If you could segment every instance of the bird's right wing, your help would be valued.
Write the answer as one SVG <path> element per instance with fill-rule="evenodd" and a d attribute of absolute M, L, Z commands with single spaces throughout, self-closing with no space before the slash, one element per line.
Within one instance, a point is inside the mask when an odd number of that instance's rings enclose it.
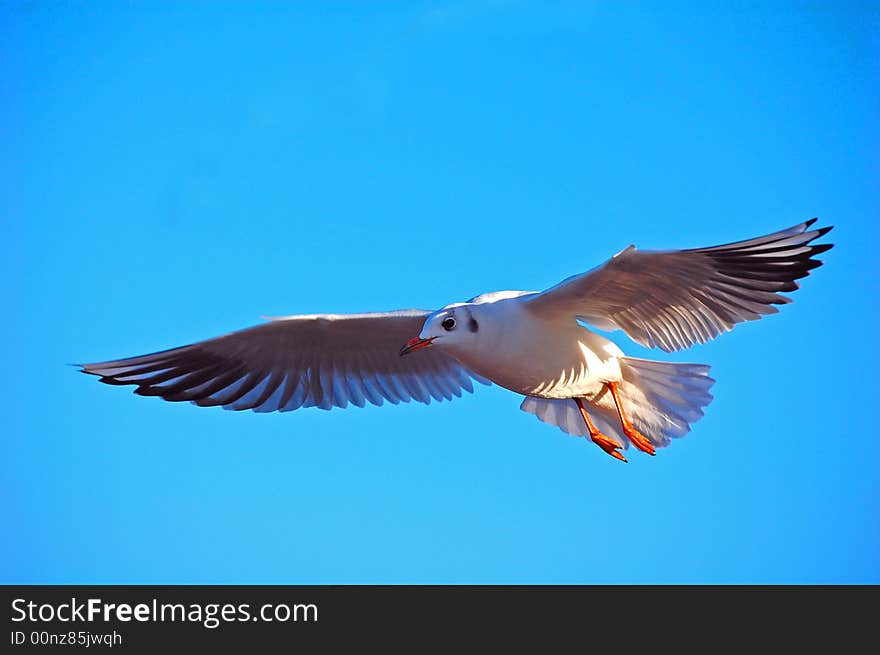
<path fill-rule="evenodd" d="M 160 397 L 169 401 L 191 401 L 200 406 L 219 406 L 235 410 L 252 409 L 257 412 L 286 411 L 313 406 L 325 409 L 355 405 L 408 402 L 412 399 L 425 403 L 460 397 L 462 389 L 473 392 L 471 377 L 486 385 L 490 383 L 466 369 L 453 358 L 430 347 L 410 357 L 399 357 L 401 345 L 418 335 L 429 312 L 421 310 L 402 310 L 393 312 L 341 315 L 302 315 L 277 319 L 254 327 L 190 345 L 138 357 L 81 365 L 83 372 L 99 376 L 102 382 L 117 385 L 136 385 L 135 394 Z"/>
<path fill-rule="evenodd" d="M 580 319 L 604 329 L 621 329 L 636 342 L 649 347 L 659 347 L 668 352 L 703 343 L 733 328 L 735 324 L 779 311 L 773 306 L 791 301 L 781 293 L 798 289 L 797 281 L 823 262 L 813 257 L 831 248 L 831 244 L 810 244 L 832 228 L 810 229 L 816 218 L 793 227 L 761 237 L 720 246 L 674 251 L 641 251 L 631 246 L 593 270 L 572 277 L 543 292 L 527 297 L 523 305 L 540 316 L 567 316 Z"/>

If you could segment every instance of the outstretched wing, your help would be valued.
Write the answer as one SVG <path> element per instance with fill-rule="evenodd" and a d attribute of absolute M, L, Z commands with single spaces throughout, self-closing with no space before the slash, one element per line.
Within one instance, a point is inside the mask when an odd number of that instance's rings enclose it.
<path fill-rule="evenodd" d="M 605 329 L 621 329 L 636 342 L 649 347 L 658 347 L 668 352 L 711 340 L 740 322 L 757 319 L 778 311 L 774 305 L 789 303 L 790 299 L 778 293 L 798 289 L 796 281 L 823 263 L 813 257 L 831 248 L 832 244 L 808 245 L 832 228 L 810 229 L 816 218 L 766 236 L 721 246 L 677 251 L 639 251 L 632 245 L 592 271 L 569 278 L 555 286 L 526 300 L 524 306 L 542 315 L 569 315 Z"/>
<path fill-rule="evenodd" d="M 234 410 L 252 409 L 258 412 L 285 411 L 314 406 L 323 409 L 356 405 L 408 402 L 412 399 L 425 403 L 460 397 L 462 389 L 473 392 L 471 377 L 485 384 L 489 382 L 467 370 L 451 357 L 431 348 L 409 357 L 399 357 L 400 346 L 419 333 L 429 312 L 421 310 L 403 310 L 394 312 L 345 315 L 305 315 L 276 319 L 258 326 L 178 348 L 141 356 L 80 366 L 85 373 L 101 376 L 101 382 L 117 385 L 137 385 L 136 394 L 161 397 L 169 401 L 191 401 L 200 406 L 220 406 Z"/>

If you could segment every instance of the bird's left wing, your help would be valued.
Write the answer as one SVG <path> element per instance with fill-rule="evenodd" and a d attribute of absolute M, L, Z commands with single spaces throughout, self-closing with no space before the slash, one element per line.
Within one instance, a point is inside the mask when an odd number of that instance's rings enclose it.
<path fill-rule="evenodd" d="M 606 329 L 622 329 L 630 338 L 643 345 L 673 351 L 708 341 L 743 321 L 754 320 L 778 311 L 774 306 L 791 301 L 778 293 L 798 289 L 797 281 L 823 262 L 812 257 L 831 248 L 831 244 L 809 245 L 812 241 L 827 233 L 831 228 L 810 229 L 816 218 L 764 237 L 714 247 L 664 252 L 640 251 L 631 246 L 593 270 L 567 279 L 555 286 L 524 301 L 524 306 L 540 315 L 568 315 Z"/>
<path fill-rule="evenodd" d="M 81 365 L 83 372 L 99 376 L 102 382 L 117 385 L 137 385 L 135 393 L 146 396 L 158 396 L 170 401 L 191 401 L 200 406 L 219 406 L 235 410 L 252 409 L 258 412 L 286 411 L 313 406 L 325 409 L 355 405 L 408 402 L 412 399 L 425 403 L 461 396 L 461 390 L 473 391 L 471 377 L 485 384 L 489 382 L 467 370 L 454 359 L 435 349 L 425 349 L 414 357 L 399 357 L 400 346 L 419 333 L 429 312 L 421 310 L 403 310 L 392 312 L 343 315 L 306 315 L 281 318 L 254 327 L 190 345 L 138 357 Z"/>

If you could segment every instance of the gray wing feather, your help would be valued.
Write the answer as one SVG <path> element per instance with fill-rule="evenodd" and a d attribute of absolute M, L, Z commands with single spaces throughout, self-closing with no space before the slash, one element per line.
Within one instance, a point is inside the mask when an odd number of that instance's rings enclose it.
<path fill-rule="evenodd" d="M 356 405 L 408 402 L 412 400 L 427 403 L 460 397 L 462 388 L 472 393 L 471 377 L 486 385 L 486 380 L 470 372 L 453 358 L 430 347 L 407 357 L 398 356 L 403 343 L 418 335 L 429 312 L 422 310 L 402 310 L 394 312 L 364 314 L 291 316 L 212 339 L 177 348 L 131 358 L 80 365 L 83 372 L 99 376 L 101 382 L 116 385 L 135 385 L 138 395 L 157 396 L 170 401 L 190 401 L 201 406 L 219 406 L 233 410 L 252 409 L 257 412 L 287 411 L 314 406 L 324 409 Z"/>
<path fill-rule="evenodd" d="M 525 307 L 542 314 L 568 314 L 604 329 L 621 329 L 636 342 L 649 347 L 658 347 L 668 352 L 711 340 L 740 322 L 754 320 L 779 311 L 775 306 L 791 301 L 779 293 L 797 290 L 798 280 L 823 263 L 812 257 L 830 249 L 832 244 L 809 245 L 832 228 L 808 229 L 816 222 L 815 218 L 785 230 L 753 239 L 714 247 L 662 252 L 642 251 L 630 246 L 596 269 L 569 279 L 524 301 Z"/>

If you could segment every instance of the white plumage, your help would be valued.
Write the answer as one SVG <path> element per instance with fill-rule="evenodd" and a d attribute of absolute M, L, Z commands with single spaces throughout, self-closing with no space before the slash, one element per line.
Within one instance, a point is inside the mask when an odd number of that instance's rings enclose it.
<path fill-rule="evenodd" d="M 103 383 L 138 386 L 134 393 L 235 410 L 289 411 L 302 407 L 323 408 L 449 399 L 474 390 L 472 381 L 496 384 L 526 396 L 520 408 L 572 435 L 588 435 L 608 453 L 623 459 L 615 450 L 633 443 L 648 453 L 687 433 L 711 400 L 709 366 L 659 362 L 626 357 L 617 345 L 581 324 L 586 323 L 605 329 L 620 329 L 641 345 L 672 351 L 707 341 L 745 321 L 778 311 L 775 306 L 791 301 L 780 293 L 796 290 L 798 280 L 822 263 L 812 257 L 831 248 L 831 244 L 809 245 L 832 228 L 811 229 L 814 219 L 774 234 L 717 247 L 665 252 L 638 251 L 632 245 L 591 271 L 570 278 L 543 292 L 507 291 L 484 294 L 464 303 L 454 303 L 434 312 L 414 310 L 346 315 L 302 315 L 279 318 L 258 326 L 186 346 L 142 356 L 80 366 L 84 372 L 100 376 Z"/>
<path fill-rule="evenodd" d="M 672 438 L 683 437 L 690 429 L 690 425 L 703 416 L 702 408 L 711 403 L 712 395 L 708 392 L 715 380 L 708 376 L 709 366 L 696 364 L 675 364 L 625 357 L 620 357 L 622 373 L 621 390 L 628 415 L 639 431 L 644 433 L 656 447 L 666 447 Z M 570 399 L 549 399 L 526 396 L 521 405 L 521 409 L 537 416 L 541 421 L 557 426 L 566 433 L 578 436 L 588 436 L 588 430 L 575 402 Z M 611 437 L 622 447 L 626 447 L 628 440 L 622 431 L 613 401 L 607 394 L 603 397 L 592 400 L 593 418 L 602 432 Z"/>

